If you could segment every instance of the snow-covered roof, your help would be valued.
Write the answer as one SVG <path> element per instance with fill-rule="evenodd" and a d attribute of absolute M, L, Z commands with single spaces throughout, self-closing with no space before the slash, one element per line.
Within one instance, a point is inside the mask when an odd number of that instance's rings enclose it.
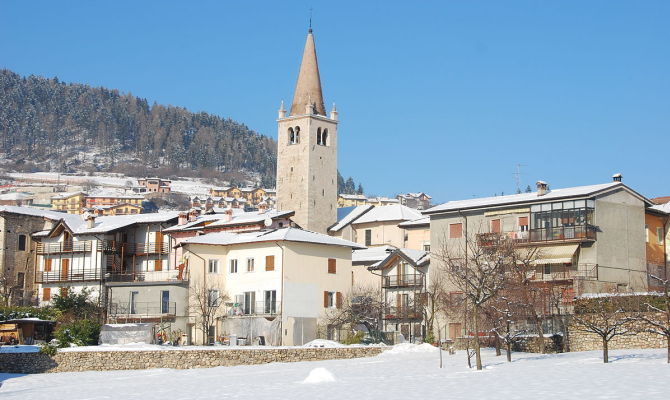
<path fill-rule="evenodd" d="M 388 254 L 386 258 L 368 267 L 371 270 L 384 268 L 387 263 L 397 255 L 402 257 L 417 267 L 422 266 L 430 262 L 430 256 L 428 252 L 420 250 L 409 249 L 403 248 L 398 248 Z"/>
<path fill-rule="evenodd" d="M 656 205 L 648 208 L 650 209 L 659 212 L 667 214 L 670 214 L 670 202 L 668 202 L 668 203 Z"/>
<path fill-rule="evenodd" d="M 84 222 L 80 215 L 70 214 L 31 207 L 17 206 L 0 206 L 0 212 L 4 212 L 45 218 L 54 221 L 64 220 L 69 225 L 77 226 L 79 224 L 83 224 Z"/>
<path fill-rule="evenodd" d="M 394 204 L 392 205 L 388 205 L 375 207 L 363 215 L 354 222 L 356 224 L 375 222 L 392 221 L 408 221 L 417 219 L 422 217 L 421 212 L 399 204 Z"/>
<path fill-rule="evenodd" d="M 417 199 L 421 197 L 421 196 L 425 196 L 428 199 L 432 199 L 432 197 L 423 192 L 419 192 L 413 193 L 408 193 L 400 194 L 397 196 L 405 198 L 412 198 Z"/>
<path fill-rule="evenodd" d="M 263 212 L 257 211 L 245 212 L 244 210 L 235 208 L 227 209 L 214 207 L 213 210 L 217 213 L 198 216 L 195 220 L 182 225 L 176 225 L 164 230 L 164 232 L 186 231 L 194 229 L 198 229 L 202 228 L 201 224 L 205 222 L 210 222 L 206 227 L 216 227 L 240 225 L 255 224 L 262 222 L 267 218 L 276 219 L 290 216 L 295 212 L 291 211 L 284 211 L 270 210 Z M 232 220 L 226 221 L 227 217 L 224 213 L 226 211 L 232 211 Z"/>
<path fill-rule="evenodd" d="M 590 196 L 617 188 L 622 188 L 637 196 L 644 201 L 651 205 L 650 201 L 637 193 L 622 183 L 616 181 L 603 184 L 573 187 L 551 190 L 544 195 L 538 196 L 537 192 L 525 193 L 511 195 L 490 197 L 451 201 L 438 205 L 423 211 L 424 214 L 428 214 L 486 207 L 490 207 L 530 203 L 544 202 L 566 198 L 574 198 Z"/>
<path fill-rule="evenodd" d="M 11 200 L 21 200 L 32 199 L 35 197 L 33 196 L 25 193 L 19 192 L 14 192 L 10 193 L 2 194 L 0 196 L 0 200 L 10 201 Z"/>
<path fill-rule="evenodd" d="M 342 229 L 353 222 L 375 206 L 369 205 L 361 205 L 355 207 L 347 214 L 328 229 L 328 231 L 332 232 L 336 232 Z"/>
<path fill-rule="evenodd" d="M 159 212 L 161 213 L 138 214 L 114 216 L 107 216 L 95 217 L 94 228 L 88 228 L 82 216 L 78 216 L 81 221 L 75 229 L 69 222 L 65 222 L 75 235 L 80 235 L 111 232 L 134 224 L 162 223 L 178 218 L 178 212 Z"/>
<path fill-rule="evenodd" d="M 63 193 L 57 194 L 51 197 L 53 199 L 65 199 L 78 195 L 86 195 L 86 193 L 81 191 L 77 191 L 79 192 L 75 192 Z"/>
<path fill-rule="evenodd" d="M 425 216 L 414 220 L 402 222 L 398 224 L 399 227 L 404 228 L 412 228 L 424 226 L 428 226 L 430 223 L 430 218 L 429 216 Z"/>
<path fill-rule="evenodd" d="M 284 241 L 310 243 L 328 245 L 349 247 L 353 249 L 362 249 L 364 246 L 345 240 L 314 232 L 295 228 L 286 228 L 241 233 L 221 232 L 211 233 L 190 238 L 183 241 L 180 245 L 191 244 L 224 245 L 224 246 L 250 243 Z"/>
<path fill-rule="evenodd" d="M 394 246 L 386 245 L 380 246 L 375 246 L 363 249 L 357 250 L 352 251 L 352 264 L 370 264 L 378 262 L 386 258 L 390 253 L 396 249 Z"/>
<path fill-rule="evenodd" d="M 344 199 L 355 200 L 367 200 L 366 196 L 361 194 L 339 194 L 338 196 Z"/>

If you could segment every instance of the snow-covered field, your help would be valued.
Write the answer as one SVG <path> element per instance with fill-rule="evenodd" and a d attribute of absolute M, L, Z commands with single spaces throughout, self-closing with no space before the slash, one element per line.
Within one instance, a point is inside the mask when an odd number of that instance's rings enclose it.
<path fill-rule="evenodd" d="M 1 374 L 0 398 L 5 399 L 189 399 L 391 399 L 570 399 L 666 399 L 670 397 L 670 365 L 665 364 L 665 350 L 635 350 L 611 351 L 611 364 L 602 364 L 600 352 L 589 352 L 546 355 L 515 353 L 512 364 L 506 363 L 504 357 L 495 357 L 492 351 L 484 350 L 485 369 L 479 372 L 467 369 L 463 351 L 451 356 L 444 353 L 444 369 L 438 369 L 438 351 L 428 346 L 401 345 L 374 358 L 260 365 L 186 370 L 155 369 L 151 370 L 44 374 L 24 376 Z"/>

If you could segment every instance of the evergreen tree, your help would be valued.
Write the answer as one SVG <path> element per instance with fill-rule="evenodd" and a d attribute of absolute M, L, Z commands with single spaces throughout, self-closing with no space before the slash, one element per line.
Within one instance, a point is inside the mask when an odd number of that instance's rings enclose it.
<path fill-rule="evenodd" d="M 355 194 L 355 192 L 356 188 L 355 183 L 352 177 L 350 177 L 346 180 L 345 184 L 345 188 L 344 193 L 347 194 Z"/>
<path fill-rule="evenodd" d="M 532 191 L 530 184 L 529 186 L 528 184 L 525 190 L 526 193 L 531 193 Z"/>
<path fill-rule="evenodd" d="M 356 193 L 360 195 L 363 195 L 364 193 L 364 188 L 363 190 L 362 184 L 359 183 L 358 186 Z"/>

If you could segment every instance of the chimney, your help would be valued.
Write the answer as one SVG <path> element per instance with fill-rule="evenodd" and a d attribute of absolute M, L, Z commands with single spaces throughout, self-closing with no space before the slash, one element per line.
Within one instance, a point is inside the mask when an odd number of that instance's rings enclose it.
<path fill-rule="evenodd" d="M 614 182 L 622 182 L 622 175 L 621 173 L 617 173 L 613 175 L 612 178 Z"/>
<path fill-rule="evenodd" d="M 548 193 L 548 191 L 549 191 L 547 182 L 541 181 L 537 181 L 536 184 L 537 192 L 537 196 L 542 196 Z"/>
<path fill-rule="evenodd" d="M 264 213 L 267 211 L 268 207 L 267 203 L 264 201 L 262 202 L 260 202 L 257 207 L 258 207 L 258 212 L 260 213 Z"/>
<path fill-rule="evenodd" d="M 185 225 L 188 221 L 188 215 L 187 213 L 182 211 L 182 212 L 179 213 L 178 218 L 178 225 Z"/>
<path fill-rule="evenodd" d="M 224 212 L 224 220 L 225 222 L 229 222 L 232 220 L 232 216 L 233 212 L 232 213 L 232 208 L 228 207 Z"/>
<path fill-rule="evenodd" d="M 94 214 L 90 214 L 86 217 L 87 229 L 91 229 L 95 227 L 95 221 L 96 217 Z"/>
<path fill-rule="evenodd" d="M 188 221 L 190 222 L 195 221 L 198 215 L 198 211 L 196 210 L 191 210 L 188 215 Z"/>

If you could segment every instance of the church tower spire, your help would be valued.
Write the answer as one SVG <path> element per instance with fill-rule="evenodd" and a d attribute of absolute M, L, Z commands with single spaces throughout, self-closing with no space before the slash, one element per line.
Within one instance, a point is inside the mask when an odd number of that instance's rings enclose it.
<path fill-rule="evenodd" d="M 293 100 L 290 111 L 290 116 L 300 115 L 304 115 L 309 105 L 313 114 L 326 115 L 322 92 L 320 77 L 314 39 L 311 27 L 310 26 L 308 33 L 303 53 L 302 60 L 296 85 Z"/>
<path fill-rule="evenodd" d="M 292 209 L 295 213 L 293 220 L 296 224 L 305 229 L 326 234 L 329 227 L 337 221 L 337 110 L 333 109 L 329 118 L 326 113 L 323 98 L 313 35 L 311 29 L 308 33 L 292 104 L 288 115 L 282 106 L 278 112 L 277 169 L 276 181 L 277 185 L 277 209 L 287 211 Z"/>

